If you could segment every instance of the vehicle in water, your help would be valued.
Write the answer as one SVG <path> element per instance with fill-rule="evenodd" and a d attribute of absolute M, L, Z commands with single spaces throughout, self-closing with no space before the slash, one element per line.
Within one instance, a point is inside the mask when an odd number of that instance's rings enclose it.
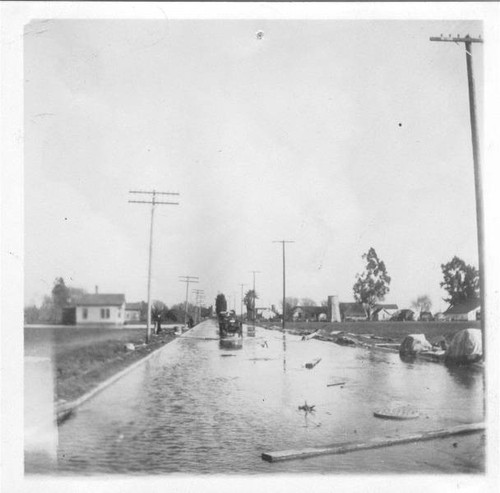
<path fill-rule="evenodd" d="M 238 320 L 234 311 L 224 312 L 219 313 L 218 319 L 219 325 L 219 335 L 221 339 L 227 339 L 242 338 L 242 323 Z"/>

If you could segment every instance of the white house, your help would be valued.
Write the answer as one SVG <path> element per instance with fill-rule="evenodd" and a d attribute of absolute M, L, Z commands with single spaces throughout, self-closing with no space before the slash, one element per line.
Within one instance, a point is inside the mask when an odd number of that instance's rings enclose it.
<path fill-rule="evenodd" d="M 479 299 L 471 299 L 464 303 L 458 305 L 452 306 L 443 313 L 445 320 L 452 321 L 474 321 L 479 319 L 480 317 L 481 304 Z"/>
<path fill-rule="evenodd" d="M 136 303 L 126 303 L 125 308 L 125 323 L 131 323 L 138 322 L 140 321 L 140 317 L 142 305 L 141 301 Z"/>
<path fill-rule="evenodd" d="M 377 304 L 374 309 L 373 314 L 373 320 L 378 321 L 384 321 L 389 320 L 398 310 L 398 306 L 395 304 Z"/>
<path fill-rule="evenodd" d="M 265 320 L 271 320 L 277 317 L 278 317 L 278 315 L 275 311 L 274 306 L 270 308 L 258 308 L 256 309 L 257 315 L 258 318 L 262 318 Z"/>
<path fill-rule="evenodd" d="M 75 300 L 76 312 L 76 325 L 95 324 L 118 325 L 123 325 L 125 321 L 125 294 L 86 294 Z"/>

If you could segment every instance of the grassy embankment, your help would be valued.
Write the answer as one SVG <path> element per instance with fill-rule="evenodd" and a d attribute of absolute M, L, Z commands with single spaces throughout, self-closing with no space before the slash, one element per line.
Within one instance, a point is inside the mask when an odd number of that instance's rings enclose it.
<path fill-rule="evenodd" d="M 152 336 L 149 344 L 145 346 L 146 329 L 87 328 L 65 327 L 35 328 L 24 327 L 24 352 L 26 356 L 50 357 L 54 363 L 55 385 L 55 401 L 72 401 L 85 394 L 107 379 L 175 338 L 173 334 L 164 332 L 156 336 Z M 136 346 L 135 351 L 127 350 L 125 346 L 129 342 Z"/>
<path fill-rule="evenodd" d="M 319 330 L 319 335 L 323 338 L 328 339 L 332 338 L 332 333 L 338 331 L 343 332 L 347 335 L 362 338 L 364 343 L 372 345 L 382 342 L 400 344 L 408 334 L 425 334 L 428 341 L 432 343 L 444 337 L 448 345 L 455 333 L 464 328 L 480 328 L 480 321 L 465 322 L 370 322 L 344 322 L 338 323 L 316 322 L 286 322 L 286 328 L 287 332 L 299 335 L 305 335 Z M 269 328 L 275 328 L 280 331 L 282 326 L 278 323 L 260 323 L 259 325 Z"/>

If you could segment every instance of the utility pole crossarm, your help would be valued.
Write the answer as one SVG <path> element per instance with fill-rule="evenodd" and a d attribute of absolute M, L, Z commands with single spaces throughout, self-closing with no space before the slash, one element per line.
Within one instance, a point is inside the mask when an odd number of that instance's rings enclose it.
<path fill-rule="evenodd" d="M 179 205 L 179 203 L 177 202 L 166 202 L 154 201 L 154 206 L 155 205 L 159 204 L 168 205 Z M 132 203 L 143 203 L 151 205 L 153 204 L 153 202 L 149 201 L 142 201 L 130 200 L 127 202 Z"/>
<path fill-rule="evenodd" d="M 466 42 L 475 43 L 484 43 L 483 39 L 479 36 L 478 38 L 473 38 L 469 36 L 461 37 L 459 36 L 453 37 L 450 35 L 447 37 L 445 37 L 442 35 L 438 37 L 430 37 L 430 41 L 447 42 L 453 42 L 457 43 L 462 42 L 468 43 Z"/>
<path fill-rule="evenodd" d="M 160 195 L 180 195 L 180 193 L 176 192 L 169 192 L 149 191 L 144 191 L 134 190 L 130 190 L 129 193 L 137 194 L 141 194 Z"/>

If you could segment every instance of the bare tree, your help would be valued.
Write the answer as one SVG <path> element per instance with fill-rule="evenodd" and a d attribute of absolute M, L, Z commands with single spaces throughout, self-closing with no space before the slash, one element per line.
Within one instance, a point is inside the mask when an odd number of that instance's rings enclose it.
<path fill-rule="evenodd" d="M 300 305 L 304 307 L 317 306 L 317 303 L 313 300 L 309 298 L 302 298 L 300 301 Z"/>
<path fill-rule="evenodd" d="M 423 312 L 430 312 L 430 311 L 432 307 L 432 303 L 430 297 L 427 295 L 419 295 L 416 300 L 412 301 L 411 307 L 414 309 L 416 313 L 418 312 L 419 314 Z"/>

